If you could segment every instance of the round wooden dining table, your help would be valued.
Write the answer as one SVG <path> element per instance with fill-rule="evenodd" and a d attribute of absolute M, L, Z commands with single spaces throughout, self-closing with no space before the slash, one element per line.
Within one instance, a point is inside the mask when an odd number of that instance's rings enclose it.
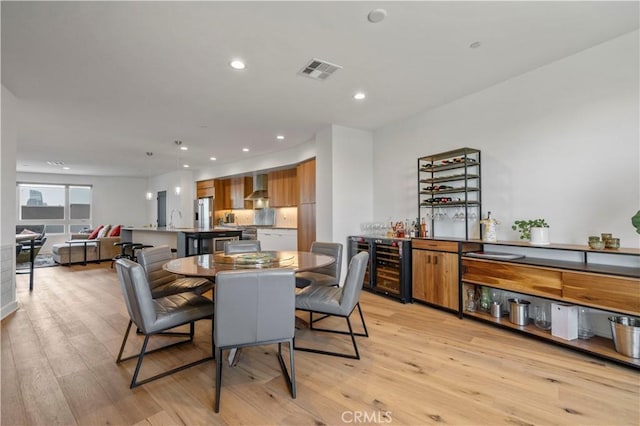
<path fill-rule="evenodd" d="M 335 261 L 334 257 L 303 251 L 262 251 L 260 252 L 228 255 L 220 254 L 207 254 L 174 259 L 163 265 L 163 269 L 169 272 L 186 276 L 202 277 L 213 279 L 217 272 L 226 270 L 245 269 L 290 268 L 297 272 L 309 270 L 329 265 Z"/>

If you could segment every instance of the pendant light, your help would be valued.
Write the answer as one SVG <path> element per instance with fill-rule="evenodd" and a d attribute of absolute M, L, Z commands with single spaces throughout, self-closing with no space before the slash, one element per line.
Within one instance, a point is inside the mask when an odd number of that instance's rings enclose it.
<path fill-rule="evenodd" d="M 179 155 L 182 143 L 182 141 L 180 140 L 175 140 L 174 143 L 178 148 L 178 154 L 177 158 L 176 163 L 178 174 L 178 178 L 179 180 L 180 172 L 179 174 L 180 168 L 180 159 Z M 175 195 L 178 196 L 181 194 L 181 188 L 180 184 L 179 184 L 175 186 L 174 191 Z"/>
<path fill-rule="evenodd" d="M 151 201 L 153 198 L 153 194 L 151 191 L 147 190 L 145 197 L 147 201 Z M 147 185 L 148 187 L 149 175 L 149 168 L 148 164 L 146 168 L 147 174 L 146 172 Z M 153 152 L 146 152 L 146 156 L 149 158 L 151 158 L 153 156 Z"/>

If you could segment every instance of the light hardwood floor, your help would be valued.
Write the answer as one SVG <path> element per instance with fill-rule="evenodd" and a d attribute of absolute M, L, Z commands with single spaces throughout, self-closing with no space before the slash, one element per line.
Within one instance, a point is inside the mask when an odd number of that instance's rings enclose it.
<path fill-rule="evenodd" d="M 130 391 L 128 387 L 135 361 L 118 365 L 114 362 L 128 319 L 115 273 L 107 263 L 98 265 L 36 269 L 35 290 L 29 294 L 27 276 L 17 276 L 17 290 L 20 309 L 1 322 L 1 425 L 105 424 L 124 425 L 299 424 L 303 425 L 374 424 L 414 424 L 495 425 L 499 424 L 640 425 L 640 375 L 637 371 L 524 337 L 417 304 L 403 304 L 364 292 L 361 301 L 371 337 L 358 339 L 362 360 L 356 361 L 296 351 L 297 400 L 291 399 L 275 355 L 275 345 L 244 350 L 237 368 L 224 365 L 220 414 L 213 413 L 215 368 L 212 361 Z M 196 345 L 188 344 L 147 356 L 141 377 L 202 356 L 210 351 L 210 321 L 197 323 Z M 304 330 L 298 333 L 298 341 L 349 350 L 343 336 L 321 335 Z M 333 319 L 324 321 L 326 326 L 341 323 Z M 139 348 L 137 344 L 128 346 L 128 354 Z"/>

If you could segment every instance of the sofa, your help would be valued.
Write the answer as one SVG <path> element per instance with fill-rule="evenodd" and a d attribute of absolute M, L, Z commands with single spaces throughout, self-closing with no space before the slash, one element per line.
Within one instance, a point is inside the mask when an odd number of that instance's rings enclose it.
<path fill-rule="evenodd" d="M 121 242 L 120 236 L 100 236 L 93 238 L 94 234 L 83 233 L 71 234 L 71 240 L 89 240 L 86 244 L 86 262 L 92 262 L 113 259 L 116 255 L 120 253 L 120 247 L 113 244 Z M 74 243 L 66 243 L 54 244 L 52 248 L 53 261 L 62 265 L 66 265 L 85 262 L 85 242 L 76 242 Z"/>

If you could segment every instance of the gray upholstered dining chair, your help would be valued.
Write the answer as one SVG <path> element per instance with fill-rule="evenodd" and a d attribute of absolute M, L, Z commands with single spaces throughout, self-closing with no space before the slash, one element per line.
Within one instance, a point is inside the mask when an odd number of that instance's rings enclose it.
<path fill-rule="evenodd" d="M 311 252 L 318 254 L 327 255 L 335 258 L 335 262 L 323 267 L 317 268 L 309 271 L 305 271 L 296 273 L 296 287 L 301 288 L 311 285 L 338 286 L 340 283 L 342 259 L 343 245 L 339 243 L 327 242 L 322 242 L 314 241 L 311 246 Z"/>
<path fill-rule="evenodd" d="M 237 240 L 233 241 L 228 241 L 224 243 L 224 254 L 226 255 L 243 253 L 260 252 L 261 250 L 261 245 L 259 240 Z"/>
<path fill-rule="evenodd" d="M 292 397 L 296 397 L 293 339 L 295 332 L 295 282 L 293 269 L 263 269 L 261 270 L 243 270 L 223 271 L 216 274 L 214 335 L 216 363 L 216 387 L 215 412 L 219 412 L 222 375 L 222 350 L 278 343 L 277 357 Z M 282 342 L 289 342 L 290 368 L 290 376 L 282 356 Z"/>
<path fill-rule="evenodd" d="M 362 252 L 351 258 L 344 285 L 340 287 L 333 287 L 321 285 L 311 285 L 299 290 L 296 296 L 296 309 L 316 313 L 345 318 L 349 331 L 314 328 L 312 319 L 309 324 L 310 330 L 329 332 L 350 335 L 355 353 L 354 355 L 302 347 L 297 344 L 293 347 L 297 350 L 356 359 L 360 358 L 355 336 L 368 337 L 368 333 L 359 302 L 363 280 L 369 256 L 368 252 Z M 354 333 L 349 317 L 357 307 L 364 331 L 364 333 Z"/>
<path fill-rule="evenodd" d="M 155 298 L 185 292 L 193 292 L 200 295 L 213 288 L 213 283 L 209 280 L 205 278 L 193 277 L 182 277 L 162 269 L 164 264 L 173 259 L 170 247 L 166 246 L 161 246 L 143 249 L 137 255 L 137 260 L 143 267 L 146 273 L 148 281 L 150 285 L 152 296 Z"/>
<path fill-rule="evenodd" d="M 203 296 L 188 292 L 171 295 L 165 297 L 153 298 L 143 267 L 137 263 L 127 259 L 117 259 L 116 268 L 124 299 L 130 318 L 116 361 L 118 364 L 129 359 L 138 358 L 137 364 L 131 381 L 130 389 L 207 361 L 212 359 L 212 355 L 139 381 L 137 379 L 142 366 L 144 356 L 158 350 L 193 341 L 195 330 L 195 321 L 203 319 L 213 319 L 213 304 L 211 300 Z M 190 323 L 189 338 L 146 352 L 150 336 L 161 334 L 167 330 Z M 135 355 L 124 358 L 122 357 L 132 325 L 136 325 L 138 329 L 145 337 L 140 352 Z"/>

